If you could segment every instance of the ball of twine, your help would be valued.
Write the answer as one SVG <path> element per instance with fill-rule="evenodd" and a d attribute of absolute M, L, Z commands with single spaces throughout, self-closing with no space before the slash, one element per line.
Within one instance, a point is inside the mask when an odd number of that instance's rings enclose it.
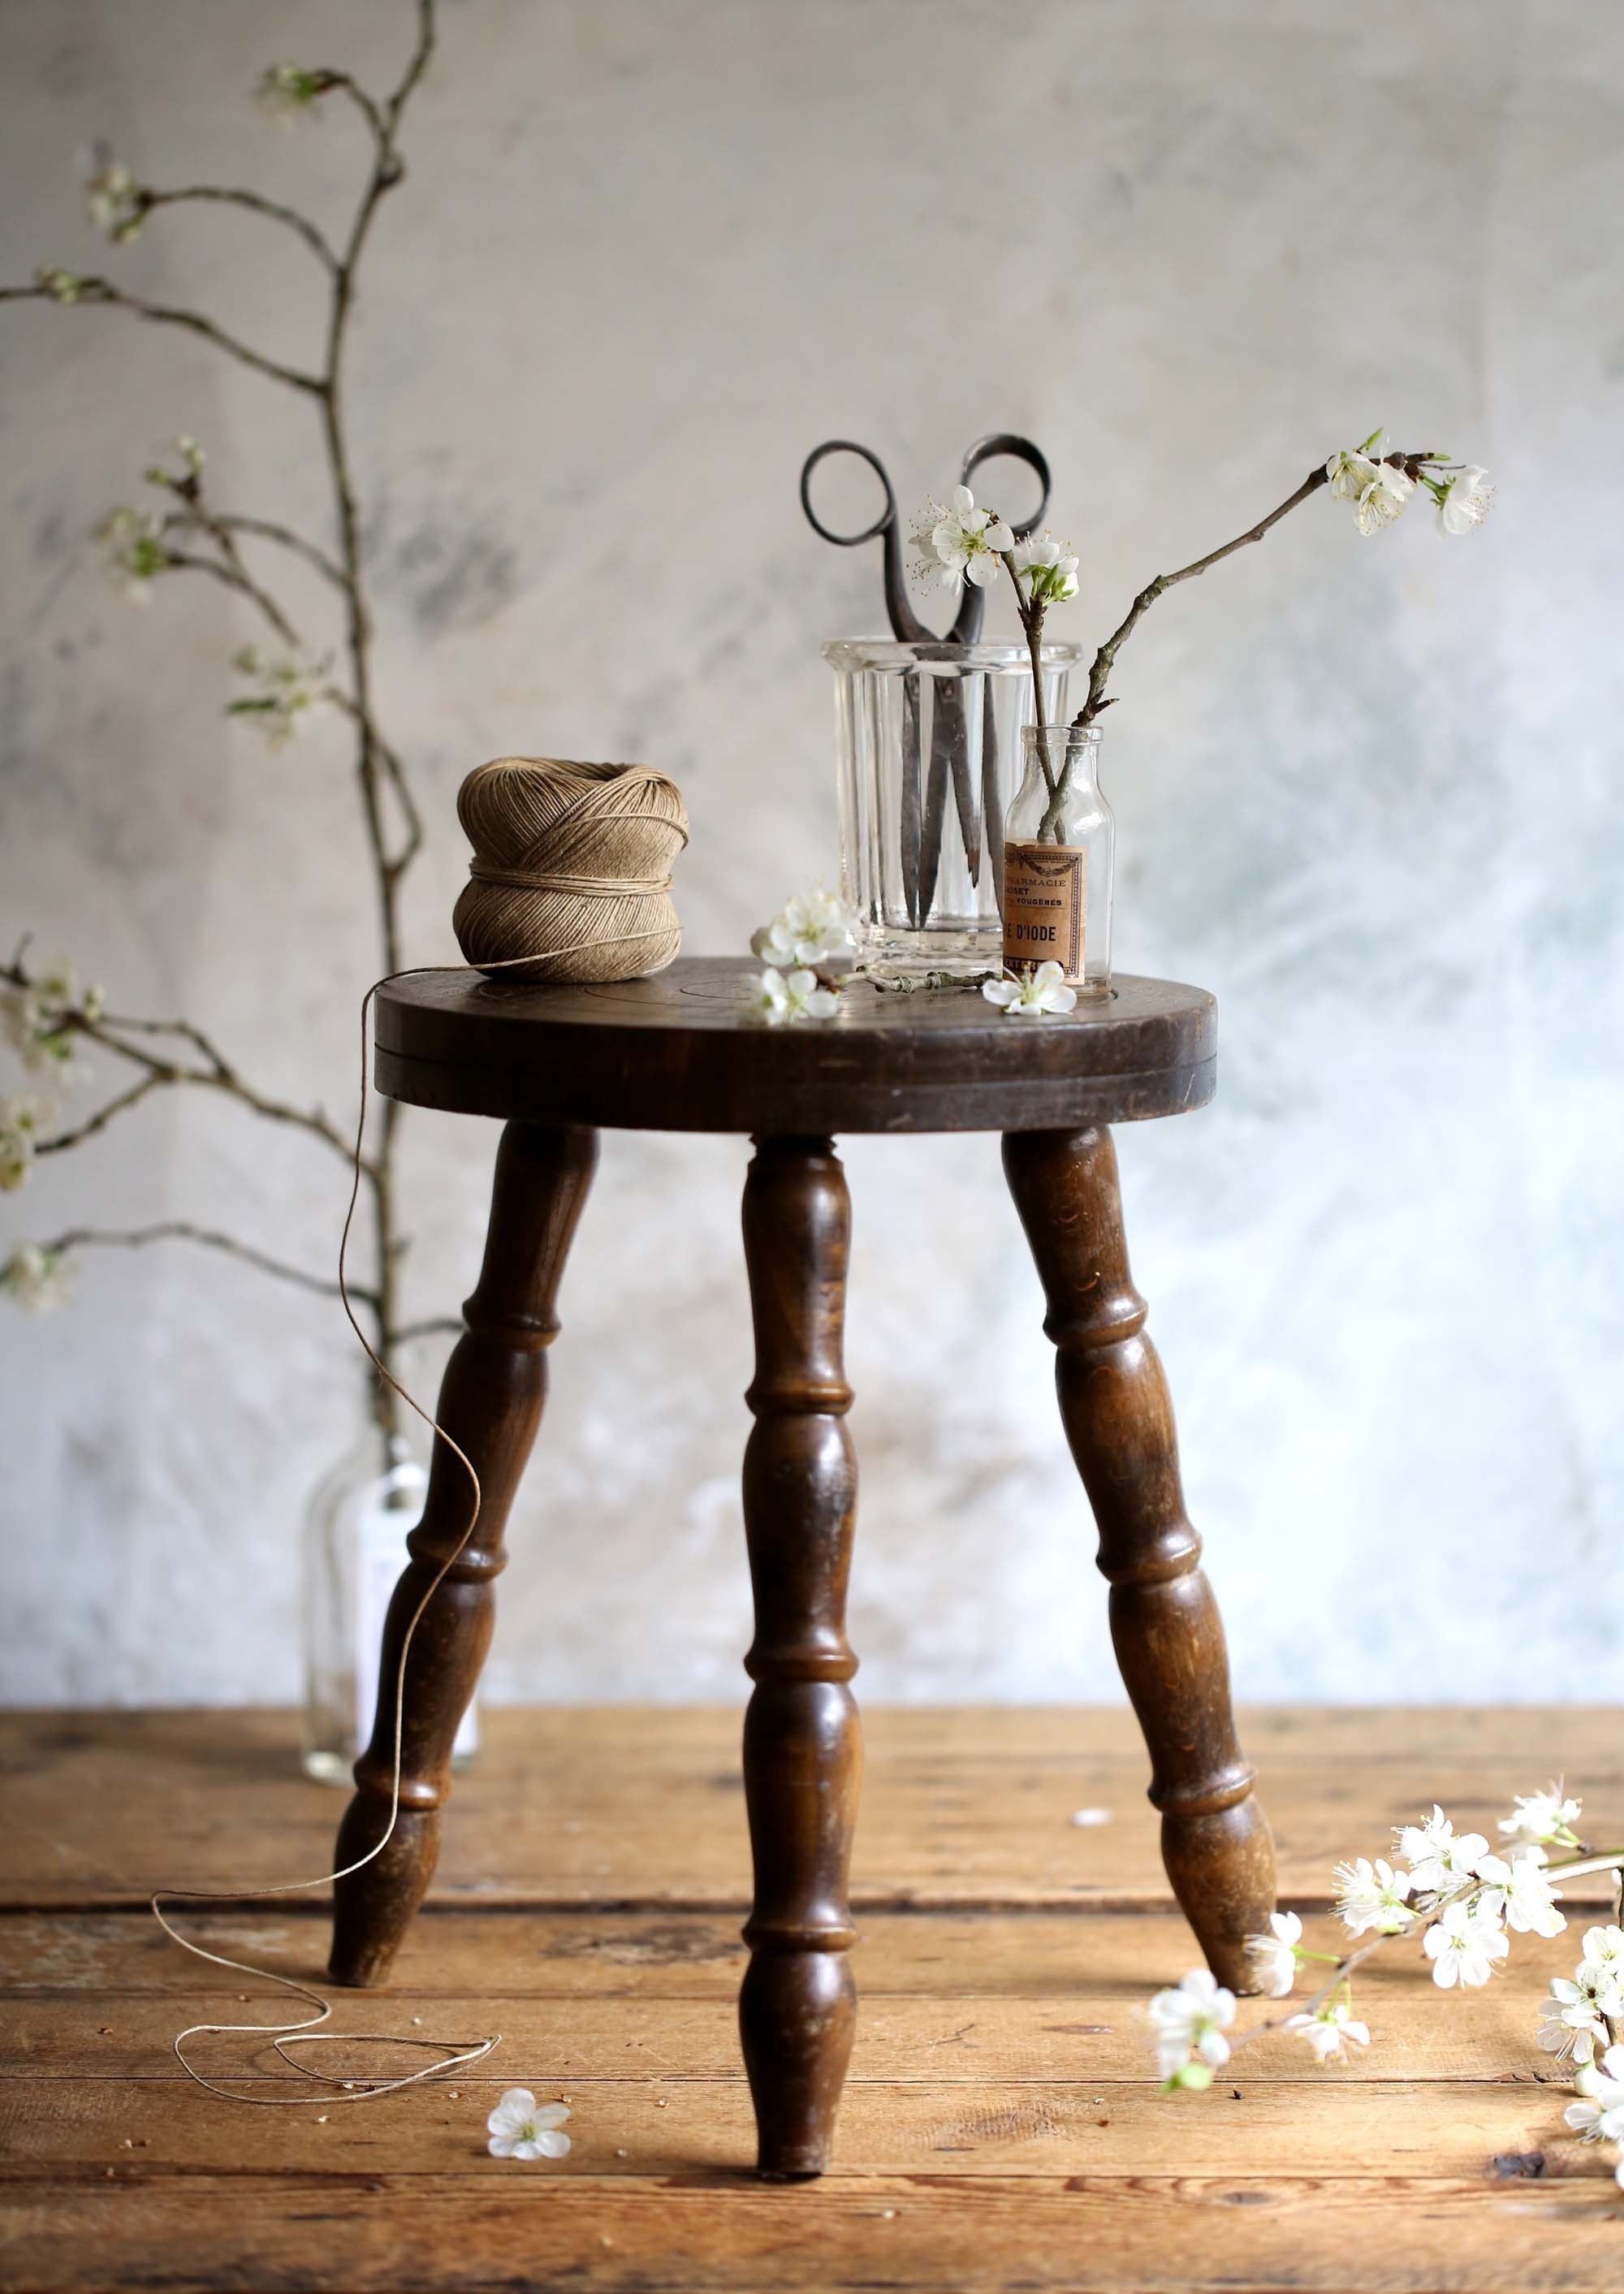
<path fill-rule="evenodd" d="M 477 769 L 461 784 L 458 814 L 473 848 L 469 881 L 458 899 L 452 923 L 465 957 L 475 968 L 504 966 L 501 978 L 575 983 L 629 980 L 656 972 L 673 960 L 680 943 L 680 927 L 670 894 L 670 864 L 687 840 L 687 818 L 680 792 L 668 777 L 649 766 L 505 757 Z"/>

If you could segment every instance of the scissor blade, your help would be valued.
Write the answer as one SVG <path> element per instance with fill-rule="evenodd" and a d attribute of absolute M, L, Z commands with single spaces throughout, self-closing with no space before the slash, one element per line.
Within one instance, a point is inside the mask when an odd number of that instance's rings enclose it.
<path fill-rule="evenodd" d="M 909 924 L 917 926 L 922 919 L 921 884 L 921 785 L 920 679 L 918 671 L 907 671 L 903 676 L 902 778 L 899 816 L 901 874 Z"/>
<path fill-rule="evenodd" d="M 933 706 L 930 767 L 926 787 L 920 870 L 920 905 L 922 922 L 929 917 L 938 878 L 948 780 L 951 775 L 967 866 L 972 884 L 978 880 L 980 856 L 978 825 L 970 772 L 962 684 L 955 678 L 938 677 L 932 680 Z"/>
<path fill-rule="evenodd" d="M 938 707 L 950 697 L 949 732 L 949 754 L 961 833 L 970 884 L 978 883 L 981 854 L 980 828 L 970 769 L 964 687 L 956 679 L 946 685 L 938 696 Z"/>
<path fill-rule="evenodd" d="M 943 706 L 943 680 L 932 679 L 932 720 L 919 863 L 919 920 L 922 925 L 928 923 L 935 897 L 938 874 L 948 771 L 947 747 L 948 737 Z"/>
<path fill-rule="evenodd" d="M 997 732 L 993 678 L 982 675 L 982 744 L 981 749 L 982 809 L 987 850 L 998 912 L 1002 918 L 1003 907 L 1003 834 Z"/>

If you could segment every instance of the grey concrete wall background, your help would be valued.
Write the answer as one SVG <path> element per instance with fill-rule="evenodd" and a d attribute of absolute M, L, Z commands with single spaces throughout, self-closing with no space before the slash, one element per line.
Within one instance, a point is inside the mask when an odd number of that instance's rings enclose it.
<path fill-rule="evenodd" d="M 1235 533 L 1372 424 L 1488 462 L 1501 494 L 1483 534 L 1445 545 L 1421 511 L 1370 543 L 1325 500 L 1152 614 L 1123 655 L 1103 761 L 1120 824 L 1118 962 L 1219 991 L 1223 1081 L 1211 1111 L 1121 1137 L 1135 1267 L 1175 1389 L 1190 1487 L 1246 1696 L 1529 1701 L 1614 1694 L 1624 1611 L 1620 1304 L 1620 415 L 1624 413 L 1624 20 L 1612 5 L 1421 0 L 1336 12 L 1308 0 L 455 0 L 408 136 L 411 176 L 380 219 L 355 352 L 356 443 L 378 610 L 383 715 L 416 769 L 434 836 L 411 899 L 411 954 L 442 960 L 465 856 L 451 800 L 470 765 L 513 749 L 652 759 L 684 785 L 694 830 L 678 887 L 690 950 L 724 951 L 833 855 L 831 701 L 817 641 L 876 623 L 876 565 L 815 542 L 794 500 L 800 456 L 832 432 L 872 441 L 910 499 L 943 485 L 969 439 L 1007 424 L 1045 443 L 1084 580 L 1066 634 L 1098 639 L 1145 578 Z M 224 594 L 175 582 L 141 615 L 117 598 L 85 535 L 167 436 L 195 433 L 237 507 L 316 521 L 323 502 L 308 412 L 185 338 L 93 311 L 4 310 L 0 930 L 64 949 L 125 1008 L 191 1014 L 272 1088 L 351 1110 L 357 999 L 376 967 L 341 732 L 271 752 L 222 716 L 227 656 L 254 631 Z M 306 1489 L 354 1433 L 357 1370 L 336 1311 L 181 1248 L 85 1261 L 71 1308 L 38 1324 L 4 1318 L 2 1687 L 11 1701 L 234 1701 L 296 1693 L 298 1526 Z M 988 1139 L 850 1143 L 857 1229 L 849 1349 L 863 1484 L 852 1624 L 869 1698 L 1103 1698 L 1116 1695 L 1086 1511 L 1060 1442 L 1038 1299 Z M 549 1419 L 514 1523 L 490 1688 L 508 1698 L 734 1696 L 748 1627 L 737 1484 L 750 1341 L 736 1226 L 742 1142 L 612 1139 L 566 1284 Z M 278 58 L 394 69 L 409 11 L 378 0 L 10 0 L 0 14 L 0 277 L 52 260 L 209 308 L 264 345 L 314 352 L 309 259 L 248 217 L 183 214 L 110 254 L 83 218 L 73 155 L 98 134 L 152 180 L 242 179 L 336 216 L 362 155 L 346 117 L 284 138 L 255 118 L 245 91 Z M 215 1220 L 320 1267 L 334 1251 L 344 1173 L 308 1143 L 171 1093 L 0 1202 L 0 1240 L 175 1214 Z M 451 1306 L 475 1267 L 493 1133 L 423 1116 L 406 1150 L 413 1312 Z"/>

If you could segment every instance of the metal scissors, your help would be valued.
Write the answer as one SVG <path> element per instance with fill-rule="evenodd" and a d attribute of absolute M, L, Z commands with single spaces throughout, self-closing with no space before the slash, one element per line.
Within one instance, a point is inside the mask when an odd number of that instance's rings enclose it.
<path fill-rule="evenodd" d="M 995 732 L 990 684 L 983 687 L 982 809 L 978 810 L 970 773 L 969 741 L 962 684 L 953 676 L 934 678 L 930 767 L 921 802 L 920 673 L 914 669 L 904 673 L 903 781 L 900 819 L 903 880 L 910 924 L 921 925 L 928 919 L 937 885 L 947 785 L 952 782 L 968 869 L 972 885 L 979 881 L 983 818 L 995 872 L 1003 851 Z M 986 608 L 986 591 L 966 582 L 954 622 L 941 638 L 928 629 L 912 610 L 904 571 L 900 516 L 889 477 L 876 454 L 857 443 L 836 438 L 817 446 L 803 463 L 800 484 L 800 504 L 816 533 L 838 547 L 850 548 L 881 540 L 885 602 L 893 634 L 899 642 L 932 649 L 945 662 L 979 639 Z M 881 515 L 858 533 L 838 533 L 821 521 L 811 504 L 811 478 L 821 463 L 836 453 L 852 453 L 869 465 L 884 490 Z M 968 485 L 981 465 L 999 456 L 1021 460 L 1035 473 L 1041 490 L 1038 504 L 1027 518 L 1011 527 L 1018 540 L 1027 537 L 1047 516 L 1052 478 L 1046 458 L 1032 442 L 1013 433 L 986 435 L 972 445 L 961 462 L 960 483 Z"/>

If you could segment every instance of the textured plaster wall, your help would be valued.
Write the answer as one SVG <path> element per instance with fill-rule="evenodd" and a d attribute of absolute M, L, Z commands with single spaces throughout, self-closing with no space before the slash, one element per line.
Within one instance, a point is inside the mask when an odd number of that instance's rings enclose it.
<path fill-rule="evenodd" d="M 1422 517 L 1368 544 L 1325 501 L 1151 616 L 1123 656 L 1105 762 L 1120 822 L 1119 962 L 1219 991 L 1223 1080 L 1212 1110 L 1121 1137 L 1130 1225 L 1244 1695 L 1354 1699 L 1616 1695 L 1624 1623 L 1620 1491 L 1620 417 L 1624 415 L 1624 16 L 1611 4 L 1176 0 L 459 0 L 410 132 L 411 177 L 379 221 L 355 358 L 356 427 L 387 723 L 418 773 L 434 841 L 411 896 L 411 953 L 440 960 L 465 855 L 451 808 L 462 773 L 504 750 L 650 758 L 682 782 L 694 829 L 678 888 L 692 951 L 721 952 L 833 854 L 830 698 L 817 640 L 876 623 L 876 564 L 816 543 L 795 505 L 800 458 L 832 432 L 872 441 L 914 499 L 992 426 L 1043 441 L 1084 576 L 1072 633 L 1100 634 L 1144 580 L 1251 523 L 1320 455 L 1376 424 L 1490 463 L 1502 492 L 1487 533 L 1446 547 Z M 240 507 L 315 520 L 321 499 L 306 412 L 195 343 L 100 312 L 4 311 L 0 929 L 66 948 L 125 1005 L 207 1022 L 271 1088 L 351 1110 L 357 997 L 376 968 L 351 795 L 336 732 L 272 756 L 221 714 L 226 657 L 252 630 L 223 592 L 170 585 L 143 617 L 116 598 L 85 534 L 168 435 L 195 432 Z M 178 1247 L 84 1263 L 70 1312 L 3 1324 L 4 1694 L 13 1700 L 230 1700 L 294 1695 L 301 1502 L 354 1428 L 355 1363 L 336 1311 Z M 857 1229 L 849 1348 L 864 1483 L 852 1620 L 869 1697 L 1102 1698 L 1116 1695 L 1087 1516 L 1059 1438 L 1039 1305 L 989 1139 L 850 1143 Z M 736 1229 L 742 1142 L 612 1138 L 564 1289 L 550 1416 L 515 1521 L 490 1688 L 505 1697 L 732 1696 L 748 1629 L 737 1484 L 750 1341 Z M 335 216 L 361 156 L 347 118 L 282 139 L 241 98 L 276 56 L 393 70 L 409 28 L 403 0 L 11 0 L 0 16 L 0 274 L 102 264 L 156 298 L 205 301 L 258 342 L 314 355 L 308 258 L 248 219 L 188 213 L 107 256 L 79 214 L 73 153 L 97 133 L 157 181 L 240 177 Z M 309 1143 L 170 1094 L 0 1204 L 0 1236 L 183 1214 L 227 1224 L 318 1268 L 333 1255 L 344 1173 Z M 452 1306 L 475 1266 L 493 1130 L 426 1116 L 409 1126 L 411 1311 Z"/>

